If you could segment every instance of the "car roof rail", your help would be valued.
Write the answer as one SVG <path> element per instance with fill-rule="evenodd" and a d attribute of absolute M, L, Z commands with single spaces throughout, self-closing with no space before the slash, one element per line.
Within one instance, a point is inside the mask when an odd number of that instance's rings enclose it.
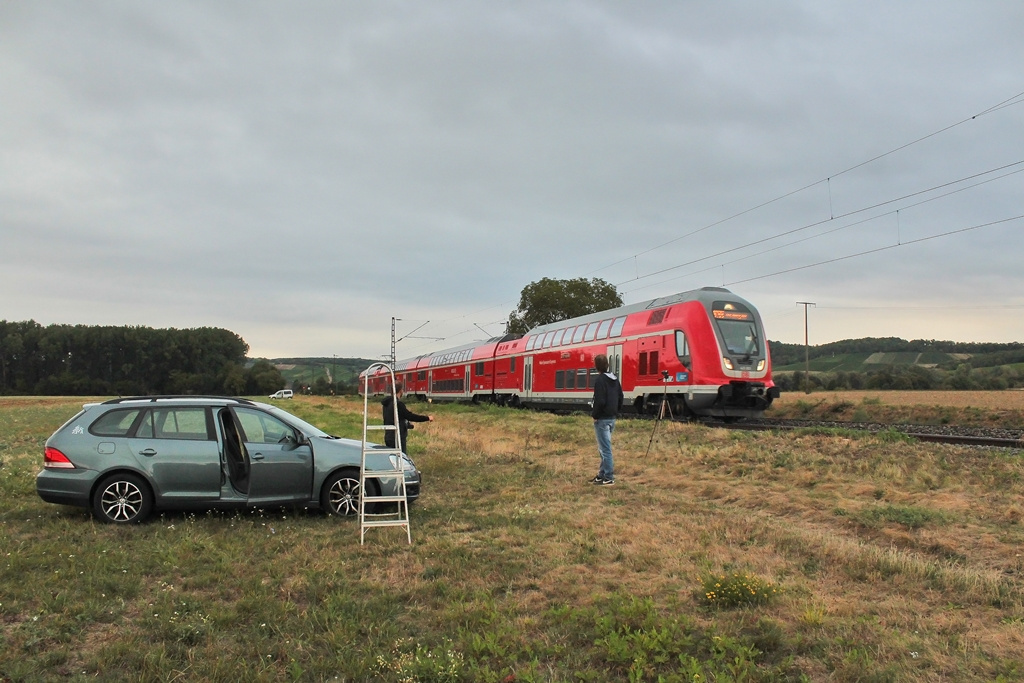
<path fill-rule="evenodd" d="M 217 400 L 233 402 L 243 405 L 256 405 L 253 401 L 244 398 L 212 395 L 150 395 L 146 396 L 120 397 L 103 402 L 104 405 L 111 404 L 117 404 L 129 402 L 157 402 L 163 400 Z"/>

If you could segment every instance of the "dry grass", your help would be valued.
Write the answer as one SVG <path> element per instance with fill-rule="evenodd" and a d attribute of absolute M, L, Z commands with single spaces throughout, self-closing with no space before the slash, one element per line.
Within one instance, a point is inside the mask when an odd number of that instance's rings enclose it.
<path fill-rule="evenodd" d="M 463 414 L 431 426 L 428 448 L 471 469 L 491 469 L 503 483 L 476 495 L 474 502 L 509 520 L 533 519 L 528 540 L 489 527 L 454 509 L 450 528 L 464 545 L 519 542 L 540 559 L 513 583 L 531 588 L 514 592 L 526 612 L 559 601 L 588 605 L 604 591 L 617 590 L 667 601 L 672 597 L 689 603 L 702 572 L 746 570 L 786 588 L 786 598 L 763 612 L 794 639 L 820 642 L 813 653 L 795 653 L 797 663 L 813 677 L 860 681 L 870 673 L 895 680 L 984 679 L 1001 671 L 999 662 L 1024 662 L 1020 573 L 1022 569 L 1019 488 L 1024 469 L 1017 454 L 837 435 L 783 436 L 726 432 L 695 425 L 661 424 L 647 456 L 652 423 L 620 421 L 615 436 L 619 482 L 612 490 L 585 486 L 597 463 L 588 421 L 532 414 L 510 413 L 500 419 Z M 750 627 L 757 614 L 703 615 L 698 616 L 738 632 Z M 873 653 L 866 659 L 850 658 L 855 642 Z M 445 490 L 460 491 L 459 476 L 439 482 Z M 423 504 L 457 506 L 458 495 Z M 543 486 L 524 485 L 534 472 Z"/>
<path fill-rule="evenodd" d="M 650 599 L 665 617 L 684 617 L 709 632 L 755 644 L 761 662 L 812 680 L 847 681 L 1020 680 L 1024 658 L 1024 606 L 1020 486 L 1024 478 L 1019 452 L 980 450 L 841 433 L 790 435 L 734 432 L 693 425 L 620 420 L 614 435 L 618 483 L 613 487 L 589 486 L 598 461 L 589 417 L 434 405 L 435 422 L 417 427 L 409 439 L 425 478 L 423 499 L 413 508 L 413 547 L 387 530 L 372 531 L 361 548 L 354 526 L 325 519 L 305 519 L 294 547 L 277 550 L 268 564 L 246 555 L 234 559 L 223 545 L 223 522 L 198 520 L 187 545 L 160 546 L 180 567 L 150 562 L 133 609 L 134 624 L 117 621 L 54 645 L 77 651 L 76 661 L 120 661 L 108 653 L 118 638 L 161 641 L 145 629 L 146 606 L 170 583 L 214 613 L 232 613 L 239 598 L 254 611 L 281 605 L 302 618 L 282 619 L 272 643 L 302 642 L 306 681 L 330 677 L 321 662 L 337 647 L 372 651 L 386 641 L 389 625 L 423 643 L 448 642 L 491 667 L 481 680 L 575 680 L 574 671 L 590 671 L 593 642 L 574 642 L 551 615 L 563 605 L 577 612 L 607 610 L 608 595 Z M 75 538 L 93 526 L 83 516 L 56 520 L 59 508 L 28 500 L 0 518 L 4 538 L 25 548 L 46 542 L 45 529 Z M 780 587 L 781 594 L 768 604 L 728 610 L 709 609 L 698 597 L 702 577 L 709 573 L 746 572 Z M 399 597 L 391 613 L 343 636 L 323 612 L 340 599 L 339 587 L 349 601 L 362 594 Z M 200 662 L 226 644 L 223 662 L 248 656 L 231 645 L 263 619 L 220 619 L 221 644 L 201 642 L 170 663 Z M 296 399 L 294 409 L 312 422 L 327 412 L 345 417 L 361 411 L 361 401 Z M 42 594 L 0 608 L 12 644 L 28 614 L 41 614 L 50 598 Z M 211 559 L 239 563 L 206 588 L 189 573 Z M 133 536 L 171 534 L 155 525 L 118 534 L 143 563 L 149 550 Z M 290 671 L 283 665 L 260 669 L 263 680 L 288 680 Z M 48 566 L 41 561 L 38 576 L 21 565 L 27 583 L 45 585 Z M 238 537 L 239 548 L 267 537 L 253 522 L 252 537 Z M 291 520 L 271 519 L 283 534 Z M 472 638 L 493 638 L 488 650 Z M 626 677 L 610 667 L 604 679 Z M 207 604 L 220 594 L 231 602 Z"/>
<path fill-rule="evenodd" d="M 989 410 L 1024 410 L 1024 390 L 992 391 L 883 391 L 871 390 L 851 391 L 818 391 L 808 394 L 801 392 L 785 392 L 776 403 L 781 406 L 800 401 L 825 399 L 833 403 L 845 401 L 856 403 L 877 402 L 885 405 L 905 407 L 915 406 L 966 408 L 975 408 Z"/>
<path fill-rule="evenodd" d="M 1024 391 L 864 391 L 819 391 L 808 394 L 800 392 L 787 392 L 774 402 L 765 416 L 786 418 L 801 417 L 816 419 L 889 422 L 898 423 L 931 424 L 939 423 L 968 426 L 1024 427 Z"/>

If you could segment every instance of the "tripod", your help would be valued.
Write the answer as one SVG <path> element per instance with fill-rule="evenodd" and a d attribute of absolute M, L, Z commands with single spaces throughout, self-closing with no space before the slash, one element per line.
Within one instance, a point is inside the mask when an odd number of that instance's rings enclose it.
<path fill-rule="evenodd" d="M 664 384 L 662 400 L 659 407 L 645 456 L 649 454 L 657 430 L 658 424 L 664 419 L 666 412 L 670 420 L 674 418 L 671 405 L 667 398 L 667 390 L 669 374 L 668 371 L 662 370 L 662 380 Z"/>

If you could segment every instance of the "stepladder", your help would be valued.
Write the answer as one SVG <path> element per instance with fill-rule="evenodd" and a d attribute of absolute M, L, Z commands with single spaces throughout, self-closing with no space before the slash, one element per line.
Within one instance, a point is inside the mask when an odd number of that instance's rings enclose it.
<path fill-rule="evenodd" d="M 411 534 L 408 499 L 404 466 L 405 461 L 399 419 L 398 397 L 394 395 L 395 379 L 393 368 L 385 363 L 373 363 L 364 373 L 364 392 L 362 450 L 360 476 L 359 516 L 360 522 L 360 545 L 364 544 L 366 532 L 370 528 L 391 527 L 404 528 L 408 542 L 411 546 Z M 383 371 L 387 373 L 393 399 L 390 403 L 390 423 L 379 424 L 370 416 L 369 389 L 370 377 Z M 385 446 L 368 439 L 368 433 L 382 431 L 385 435 Z"/>

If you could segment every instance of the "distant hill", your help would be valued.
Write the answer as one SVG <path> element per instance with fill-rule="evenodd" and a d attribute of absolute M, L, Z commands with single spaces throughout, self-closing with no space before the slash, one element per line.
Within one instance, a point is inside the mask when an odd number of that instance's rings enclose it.
<path fill-rule="evenodd" d="M 889 367 L 914 366 L 952 371 L 966 362 L 974 369 L 1024 364 L 1024 343 L 967 343 L 927 340 L 908 341 L 896 338 L 863 338 L 852 340 L 845 340 L 808 348 L 811 372 L 870 372 Z M 805 349 L 803 345 L 769 341 L 774 372 L 804 371 L 805 367 Z"/>

